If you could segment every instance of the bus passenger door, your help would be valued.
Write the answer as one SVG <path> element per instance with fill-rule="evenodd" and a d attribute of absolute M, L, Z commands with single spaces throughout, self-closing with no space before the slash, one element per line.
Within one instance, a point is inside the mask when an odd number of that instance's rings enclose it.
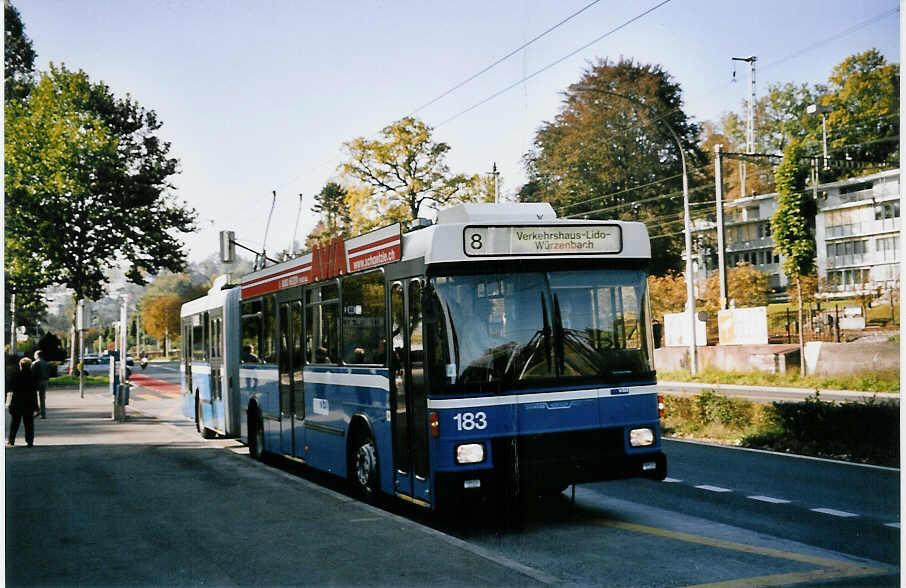
<path fill-rule="evenodd" d="M 279 359 L 278 363 L 279 377 L 280 431 L 280 452 L 286 455 L 294 455 L 293 413 L 294 401 L 293 354 L 294 350 L 293 315 L 296 310 L 294 301 L 280 304 L 279 323 Z"/>
<path fill-rule="evenodd" d="M 393 347 L 392 359 L 391 398 L 392 428 L 393 434 L 394 482 L 395 490 L 400 494 L 431 503 L 429 492 L 430 476 L 428 454 L 426 392 L 424 373 L 424 353 L 422 324 L 421 281 L 414 279 L 408 282 L 406 293 L 402 283 L 393 284 L 391 291 L 391 323 Z"/>

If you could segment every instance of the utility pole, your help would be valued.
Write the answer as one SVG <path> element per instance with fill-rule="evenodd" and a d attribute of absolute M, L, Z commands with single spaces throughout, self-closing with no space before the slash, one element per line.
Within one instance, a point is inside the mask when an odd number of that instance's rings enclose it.
<path fill-rule="evenodd" d="M 720 294 L 720 309 L 723 310 L 727 309 L 728 303 L 728 295 L 727 280 L 725 258 L 725 238 L 722 197 L 723 190 L 722 179 L 722 159 L 721 155 L 722 145 L 719 144 L 714 146 L 715 156 L 715 182 L 716 204 L 717 239 L 718 257 L 718 263 Z"/>
<path fill-rule="evenodd" d="M 754 109 L 756 93 L 755 70 L 755 63 L 757 59 L 754 55 L 746 58 L 732 58 L 733 61 L 740 61 L 749 63 L 749 77 L 751 93 L 747 106 L 746 143 L 746 154 L 754 153 Z M 746 196 L 746 182 L 747 170 L 745 160 L 740 160 L 740 184 L 741 196 Z M 735 70 L 733 76 L 735 77 Z"/>
<path fill-rule="evenodd" d="M 494 202 L 499 204 L 499 173 L 497 169 L 496 163 L 494 161 L 491 174 L 494 178 Z"/>

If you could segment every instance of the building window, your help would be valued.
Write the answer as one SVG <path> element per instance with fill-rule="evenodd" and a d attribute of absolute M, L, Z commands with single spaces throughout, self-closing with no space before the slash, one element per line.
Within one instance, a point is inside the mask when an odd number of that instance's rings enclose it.
<path fill-rule="evenodd" d="M 857 240 L 853 241 L 844 241 L 827 244 L 827 258 L 838 265 L 850 265 L 864 262 L 864 256 L 867 252 L 867 240 Z"/>
<path fill-rule="evenodd" d="M 899 236 L 893 236 L 891 237 L 879 238 L 876 242 L 876 251 L 883 261 L 898 261 L 899 240 Z"/>
<path fill-rule="evenodd" d="M 870 219 L 871 212 L 869 207 L 859 207 L 828 211 L 825 214 L 826 233 L 828 238 L 832 238 L 857 234 L 862 232 L 862 221 Z"/>
<path fill-rule="evenodd" d="M 886 202 L 875 206 L 875 220 L 882 220 L 896 218 L 900 218 L 900 207 L 899 202 Z"/>

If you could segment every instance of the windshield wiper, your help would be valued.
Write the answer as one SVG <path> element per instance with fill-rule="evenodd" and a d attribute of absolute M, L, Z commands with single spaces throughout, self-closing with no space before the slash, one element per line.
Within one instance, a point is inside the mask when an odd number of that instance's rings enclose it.
<path fill-rule="evenodd" d="M 555 373 L 557 377 L 561 377 L 565 371 L 564 335 L 564 331 L 562 323 L 560 306 L 557 294 L 553 294 L 553 310 L 554 342 L 555 364 Z"/>
<path fill-rule="evenodd" d="M 543 332 L 542 330 L 544 348 L 545 360 L 548 374 L 551 372 L 551 327 L 548 317 L 547 306 L 544 299 L 544 293 L 540 292 L 543 321 Z"/>

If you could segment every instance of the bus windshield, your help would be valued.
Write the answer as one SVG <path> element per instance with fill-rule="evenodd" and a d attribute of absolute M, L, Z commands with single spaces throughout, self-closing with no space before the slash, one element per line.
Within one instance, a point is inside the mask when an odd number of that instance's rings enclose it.
<path fill-rule="evenodd" d="M 482 275 L 442 275 L 431 279 L 443 329 L 436 329 L 431 360 L 435 394 L 500 388 L 507 385 L 522 387 L 541 384 L 541 380 L 587 379 L 600 382 L 604 385 L 653 377 L 647 309 L 647 282 L 645 271 L 621 269 L 608 270 L 535 272 Z"/>

